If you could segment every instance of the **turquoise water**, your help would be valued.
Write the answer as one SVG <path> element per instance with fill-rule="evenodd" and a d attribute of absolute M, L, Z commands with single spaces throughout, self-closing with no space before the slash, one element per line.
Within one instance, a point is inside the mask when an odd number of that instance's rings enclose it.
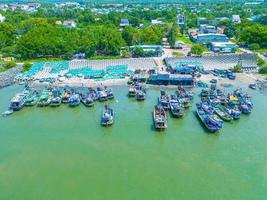
<path fill-rule="evenodd" d="M 76 108 L 70 108 L 66 105 L 56 108 L 26 108 L 6 118 L 0 117 L 0 199 L 7 200 L 104 200 L 127 200 L 144 199 L 161 200 L 194 199 L 233 199 L 238 200 L 267 199 L 267 108 L 266 103 L 267 95 L 254 91 L 248 91 L 252 94 L 255 107 L 253 113 L 249 116 L 242 116 L 240 120 L 232 123 L 225 123 L 219 134 L 208 134 L 203 128 L 193 112 L 194 106 L 187 112 L 183 119 L 176 119 L 169 117 L 167 130 L 163 132 L 157 132 L 153 129 L 152 118 L 152 110 L 159 94 L 159 89 L 149 89 L 147 101 L 143 102 L 138 102 L 126 96 L 127 87 L 115 87 L 114 92 L 116 99 L 111 102 L 116 114 L 114 127 L 105 128 L 100 126 L 100 116 L 104 103 L 98 103 L 92 108 L 86 108 L 81 105 Z M 16 86 L 0 89 L 0 112 L 4 111 L 8 106 L 10 98 L 21 89 Z"/>

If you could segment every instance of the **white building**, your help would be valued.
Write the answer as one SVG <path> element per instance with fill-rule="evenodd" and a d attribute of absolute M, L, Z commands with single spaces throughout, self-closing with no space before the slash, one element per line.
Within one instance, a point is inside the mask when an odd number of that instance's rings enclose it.
<path fill-rule="evenodd" d="M 236 24 L 241 23 L 241 20 L 239 15 L 232 15 L 232 22 L 234 23 L 238 23 Z"/>
<path fill-rule="evenodd" d="M 73 20 L 67 20 L 63 22 L 63 26 L 70 28 L 75 28 L 76 26 L 76 22 Z"/>
<path fill-rule="evenodd" d="M 4 22 L 5 20 L 5 15 L 4 17 L 1 13 L 0 16 L 0 22 Z"/>

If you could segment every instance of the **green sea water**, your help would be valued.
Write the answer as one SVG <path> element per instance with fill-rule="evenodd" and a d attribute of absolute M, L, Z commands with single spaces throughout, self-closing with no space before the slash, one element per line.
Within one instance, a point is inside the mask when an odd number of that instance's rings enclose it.
<path fill-rule="evenodd" d="M 26 108 L 8 117 L 0 117 L 0 200 L 7 200 L 140 200 L 144 199 L 157 200 L 170 200 L 187 199 L 200 200 L 204 199 L 251 200 L 267 200 L 267 95 L 256 91 L 248 91 L 253 97 L 254 109 L 252 114 L 232 123 L 225 123 L 219 134 L 208 134 L 194 114 L 194 105 L 182 119 L 175 119 L 169 115 L 167 131 L 158 132 L 153 129 L 152 118 L 152 112 L 159 93 L 159 89 L 149 89 L 146 101 L 138 102 L 127 97 L 127 87 L 113 87 L 116 98 L 111 103 L 115 111 L 115 122 L 112 127 L 106 128 L 100 126 L 100 117 L 104 103 L 96 103 L 94 108 L 86 108 L 82 105 L 75 108 L 70 108 L 66 105 L 56 108 Z M 5 111 L 9 104 L 10 98 L 22 88 L 17 86 L 12 86 L 0 90 L 0 112 Z M 193 90 L 197 94 L 199 89 Z"/>

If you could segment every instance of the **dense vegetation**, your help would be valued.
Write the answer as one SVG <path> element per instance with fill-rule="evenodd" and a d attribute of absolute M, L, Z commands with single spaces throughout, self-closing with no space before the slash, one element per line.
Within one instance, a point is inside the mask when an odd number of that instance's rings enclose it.
<path fill-rule="evenodd" d="M 238 43 L 246 46 L 253 50 L 263 49 L 267 49 L 267 33 L 266 18 L 260 18 L 255 22 L 244 20 L 251 15 L 242 5 L 234 4 L 219 4 L 199 6 L 199 13 L 190 11 L 191 6 L 183 6 L 184 14 L 186 18 L 186 25 L 179 27 L 176 23 L 176 17 L 178 13 L 175 6 L 167 6 L 163 9 L 159 9 L 150 5 L 145 12 L 142 6 L 127 5 L 132 11 L 116 12 L 111 12 L 108 14 L 96 14 L 91 12 L 92 5 L 84 8 L 86 9 L 64 8 L 55 8 L 53 4 L 48 4 L 44 5 L 36 12 L 29 14 L 20 10 L 1 12 L 6 18 L 5 22 L 0 23 L 0 53 L 4 57 L 13 57 L 18 60 L 24 60 L 40 58 L 58 58 L 67 59 L 78 53 L 85 53 L 86 58 L 104 56 L 120 56 L 121 47 L 144 44 L 162 44 L 162 37 L 167 37 L 170 46 L 174 46 L 178 36 L 183 39 L 188 29 L 196 27 L 196 21 L 198 17 L 205 17 L 210 20 L 214 20 L 219 17 L 231 17 L 232 13 L 239 14 L 242 18 L 242 23 L 237 25 L 228 20 L 219 21 L 216 25 L 225 27 L 225 32 L 230 38 L 234 38 Z M 57 21 L 71 20 L 72 18 L 77 24 L 77 28 L 69 28 L 56 24 Z M 119 31 L 119 25 L 122 18 L 128 18 L 131 25 Z M 260 14 L 266 12 L 264 6 L 259 6 L 255 9 L 254 14 Z M 151 19 L 159 19 L 165 24 L 155 25 L 151 24 Z M 137 47 L 134 51 L 134 56 L 140 56 L 145 54 Z M 204 51 L 198 46 L 193 46 L 193 50 L 198 54 Z M 128 47 L 123 53 L 123 56 L 129 56 Z M 208 8 L 211 12 L 206 12 Z M 94 7 L 101 7 L 100 5 Z"/>

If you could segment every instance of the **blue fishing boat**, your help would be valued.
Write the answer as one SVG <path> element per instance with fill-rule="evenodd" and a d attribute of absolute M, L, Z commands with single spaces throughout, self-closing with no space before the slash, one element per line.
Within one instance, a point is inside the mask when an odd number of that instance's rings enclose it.
<path fill-rule="evenodd" d="M 218 116 L 213 114 L 212 109 L 211 109 L 205 105 L 204 107 L 202 103 L 198 103 L 196 104 L 197 110 L 197 115 L 201 121 L 207 129 L 209 131 L 213 133 L 218 131 L 222 128 L 223 122 L 223 121 L 218 118 Z"/>
<path fill-rule="evenodd" d="M 109 99 L 113 99 L 114 97 L 114 96 L 113 92 L 111 88 L 107 89 L 109 88 L 105 88 L 105 91 L 107 95 L 108 100 Z"/>
<path fill-rule="evenodd" d="M 136 95 L 136 99 L 137 101 L 141 101 L 145 100 L 146 95 L 144 91 L 140 90 L 138 91 L 137 91 Z"/>
<path fill-rule="evenodd" d="M 94 88 L 90 87 L 89 90 L 89 94 L 93 99 L 94 101 L 98 100 L 99 96 L 98 98 L 98 93 Z"/>
<path fill-rule="evenodd" d="M 75 94 L 75 93 L 71 95 L 69 99 L 69 106 L 71 107 L 75 107 L 79 105 L 80 103 L 80 98 L 79 94 Z"/>
<path fill-rule="evenodd" d="M 156 105 L 154 109 L 153 115 L 154 125 L 156 129 L 166 129 L 167 127 L 167 117 L 166 113 L 164 109 L 161 105 Z"/>
<path fill-rule="evenodd" d="M 80 94 L 80 99 L 83 104 L 88 107 L 92 107 L 94 104 L 94 99 L 92 95 L 90 94 Z"/>
<path fill-rule="evenodd" d="M 165 110 L 171 109 L 170 108 L 170 96 L 165 92 L 167 91 L 161 91 L 160 93 L 159 102 Z"/>
<path fill-rule="evenodd" d="M 173 116 L 176 117 L 182 117 L 184 115 L 185 111 L 184 107 L 182 107 L 184 106 L 180 104 L 179 101 L 178 101 L 171 99 L 169 105 L 170 103 L 170 110 Z"/>
<path fill-rule="evenodd" d="M 112 108 L 108 106 L 105 106 L 105 107 L 102 113 L 101 121 L 101 125 L 104 126 L 108 126 L 113 124 L 114 120 L 114 113 Z"/>

